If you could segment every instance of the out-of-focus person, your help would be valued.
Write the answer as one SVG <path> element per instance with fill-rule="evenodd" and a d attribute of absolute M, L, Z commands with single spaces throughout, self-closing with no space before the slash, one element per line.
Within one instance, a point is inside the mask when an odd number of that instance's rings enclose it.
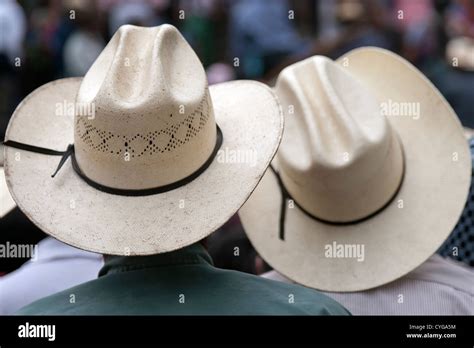
<path fill-rule="evenodd" d="M 114 0 L 107 5 L 109 13 L 109 35 L 112 36 L 122 25 L 129 24 L 147 27 L 158 25 L 163 21 L 156 15 L 155 7 L 162 9 L 167 6 L 168 6 L 169 0 L 154 1 L 140 0 L 135 1 L 119 0 Z"/>
<path fill-rule="evenodd" d="M 0 3 L 0 28 L 2 35 L 0 35 L 0 55 L 5 55 L 8 61 L 12 66 L 15 62 L 15 58 L 22 58 L 23 54 L 23 43 L 26 32 L 26 18 L 23 10 L 16 0 L 2 0 Z"/>
<path fill-rule="evenodd" d="M 65 42 L 63 55 L 64 63 L 64 76 L 68 77 L 75 76 L 83 76 L 88 70 L 102 50 L 105 45 L 101 35 L 97 14 L 98 10 L 94 1 L 88 0 L 69 0 L 64 3 L 65 9 L 74 9 L 76 12 L 75 29 Z"/>
<path fill-rule="evenodd" d="M 232 62 L 237 59 L 239 68 L 236 70 L 239 76 L 249 78 L 259 78 L 288 56 L 293 55 L 306 55 L 310 52 L 312 45 L 311 40 L 301 37 L 290 17 L 290 9 L 288 0 L 257 1 L 247 0 L 239 0 L 231 3 L 229 19 L 229 45 Z"/>
<path fill-rule="evenodd" d="M 206 70 L 209 85 L 234 80 L 236 76 L 234 69 L 228 64 L 222 62 L 218 62 L 209 66 Z"/>
<path fill-rule="evenodd" d="M 27 21 L 23 10 L 16 0 L 2 0 L 0 3 L 0 141 L 4 138 L 6 127 L 8 123 L 10 115 L 14 108 L 20 100 L 20 88 L 18 80 L 20 64 L 24 64 L 24 41 L 27 29 Z"/>
<path fill-rule="evenodd" d="M 446 51 L 444 59 L 440 59 L 437 66 L 433 68 L 431 78 L 454 109 L 464 126 L 474 128 L 474 116 L 472 104 L 474 97 L 474 38 L 466 37 L 456 37 L 449 40 L 446 47 Z"/>
<path fill-rule="evenodd" d="M 418 59 L 414 62 L 422 63 L 420 67 L 427 76 L 436 86 L 454 109 L 462 124 L 466 127 L 474 128 L 474 119 L 472 111 L 472 101 L 474 97 L 474 56 L 473 50 L 474 44 L 474 36 L 472 28 L 474 27 L 474 3 L 470 1 L 459 1 L 445 2 L 439 1 L 445 5 L 436 6 L 438 14 L 432 18 L 431 27 L 437 30 L 431 30 L 430 38 L 422 37 L 412 47 L 412 52 L 418 51 L 427 47 L 426 42 L 438 44 L 437 50 L 425 52 L 423 59 Z"/>

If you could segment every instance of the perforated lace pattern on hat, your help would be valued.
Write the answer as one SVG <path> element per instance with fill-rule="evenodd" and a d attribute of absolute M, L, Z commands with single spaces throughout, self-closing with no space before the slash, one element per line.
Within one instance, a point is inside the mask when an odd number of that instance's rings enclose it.
<path fill-rule="evenodd" d="M 473 183 L 474 175 L 474 138 L 470 138 L 470 146 L 473 166 L 472 173 L 471 185 L 468 198 L 462 214 L 455 228 L 449 237 L 439 250 L 438 253 L 443 256 L 448 256 L 465 263 L 474 268 L 474 181 Z M 456 250 L 456 254 L 452 253 Z"/>
<path fill-rule="evenodd" d="M 115 134 L 111 132 L 100 129 L 94 126 L 91 120 L 86 117 L 77 117 L 75 130 L 79 138 L 93 150 L 114 155 L 120 156 L 127 153 L 132 157 L 140 157 L 146 155 L 154 155 L 166 152 L 171 152 L 188 142 L 200 132 L 209 119 L 209 105 L 208 92 L 194 111 L 186 116 L 181 121 L 162 129 L 155 130 L 145 133 L 131 135 Z"/>

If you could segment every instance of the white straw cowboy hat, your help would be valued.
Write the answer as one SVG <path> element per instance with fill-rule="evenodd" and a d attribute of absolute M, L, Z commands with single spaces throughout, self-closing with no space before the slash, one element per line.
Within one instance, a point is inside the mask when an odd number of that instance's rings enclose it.
<path fill-rule="evenodd" d="M 120 28 L 83 78 L 62 79 L 44 85 L 33 92 L 20 103 L 10 121 L 6 135 L 5 167 L 6 179 L 13 197 L 22 211 L 45 232 L 70 245 L 95 252 L 120 255 L 142 255 L 168 252 L 191 244 L 207 236 L 227 221 L 242 205 L 256 186 L 277 150 L 283 127 L 281 109 L 272 90 L 259 82 L 237 81 L 208 87 L 204 70 L 197 56 L 175 27 L 169 25 L 147 28 L 126 25 Z M 219 151 L 229 154 L 254 153 L 257 161 L 228 161 Z"/>
<path fill-rule="evenodd" d="M 432 84 L 409 63 L 397 55 L 382 49 L 361 47 L 334 61 L 319 55 L 292 65 L 281 72 L 275 86 L 285 117 L 285 130 L 280 148 L 274 161 L 257 188 L 239 213 L 245 230 L 257 251 L 274 269 L 298 283 L 321 290 L 341 292 L 369 289 L 392 281 L 410 272 L 434 253 L 453 229 L 463 209 L 469 188 L 471 174 L 469 149 L 460 123 L 452 109 Z"/>
<path fill-rule="evenodd" d="M 10 194 L 6 183 L 3 165 L 4 161 L 4 156 L 3 145 L 0 144 L 0 219 L 9 213 L 16 205 Z"/>

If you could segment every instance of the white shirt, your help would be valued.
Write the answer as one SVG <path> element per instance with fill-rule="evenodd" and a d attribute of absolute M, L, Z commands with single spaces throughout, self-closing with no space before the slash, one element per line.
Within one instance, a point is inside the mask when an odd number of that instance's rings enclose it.
<path fill-rule="evenodd" d="M 405 276 L 388 284 L 373 289 L 360 292 L 342 293 L 324 292 L 329 296 L 340 303 L 354 315 L 474 315 L 474 270 L 457 262 L 445 259 L 438 255 L 433 255 L 423 264 Z M 261 276 L 266 278 L 289 283 L 293 281 L 274 271 L 270 271 Z"/>
<path fill-rule="evenodd" d="M 0 278 L 0 315 L 12 314 L 21 308 L 38 299 L 45 297 L 87 281 L 97 278 L 99 271 L 103 264 L 103 259 L 102 255 L 80 250 L 65 244 L 51 237 L 47 237 L 39 243 L 36 253 L 36 261 L 29 260 L 18 269 Z"/>

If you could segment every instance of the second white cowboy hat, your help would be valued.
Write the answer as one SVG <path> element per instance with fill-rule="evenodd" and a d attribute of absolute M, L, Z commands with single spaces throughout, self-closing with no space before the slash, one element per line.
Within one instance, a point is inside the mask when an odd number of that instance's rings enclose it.
<path fill-rule="evenodd" d="M 279 146 L 283 126 L 281 110 L 273 91 L 259 82 L 237 81 L 208 87 L 204 70 L 197 56 L 175 27 L 168 25 L 150 28 L 126 26 L 120 28 L 83 78 L 63 79 L 49 83 L 35 90 L 20 103 L 10 121 L 6 134 L 5 165 L 6 179 L 13 197 L 22 211 L 45 232 L 72 246 L 104 254 L 137 255 L 161 253 L 181 248 L 202 239 L 225 223 L 242 205 L 256 186 Z M 254 155 L 252 161 L 227 161 L 220 151 L 231 154 L 230 158 L 243 158 L 240 153 Z"/>
<path fill-rule="evenodd" d="M 406 60 L 388 51 L 375 48 L 362 48 L 350 52 L 335 62 L 325 57 L 317 56 L 292 65 L 281 72 L 275 88 L 286 117 L 286 126 L 281 146 L 273 163 L 273 169 L 268 171 L 251 197 L 239 212 L 245 230 L 256 249 L 272 267 L 297 283 L 327 291 L 355 291 L 373 288 L 397 279 L 417 267 L 436 251 L 453 229 L 463 209 L 470 184 L 471 170 L 470 152 L 457 116 L 433 85 Z"/>

